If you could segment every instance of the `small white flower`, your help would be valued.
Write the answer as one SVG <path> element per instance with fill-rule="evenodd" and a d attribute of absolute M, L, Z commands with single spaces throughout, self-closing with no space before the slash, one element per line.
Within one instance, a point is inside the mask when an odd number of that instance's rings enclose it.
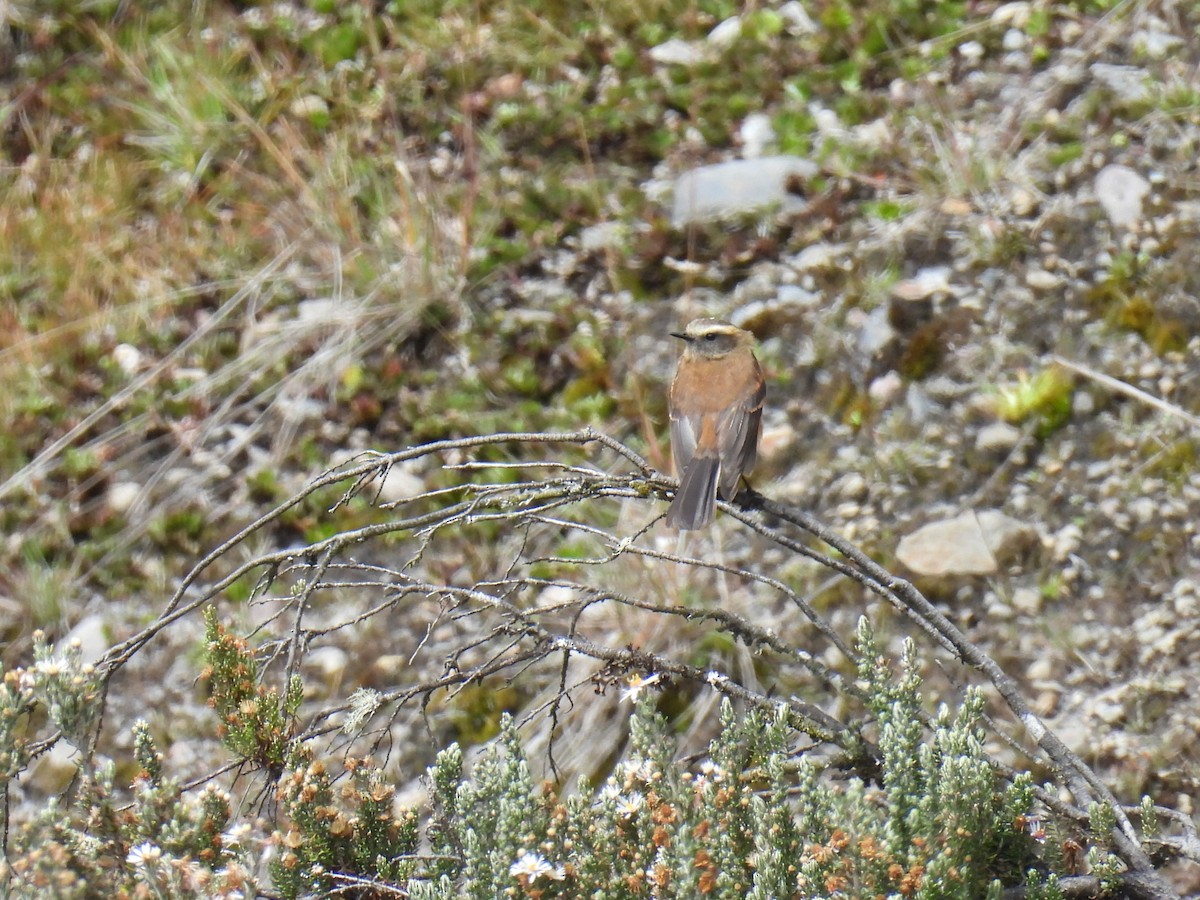
<path fill-rule="evenodd" d="M 984 55 L 986 51 L 982 44 L 977 41 L 967 41 L 959 46 L 958 49 L 963 58 L 972 63 L 977 63 Z"/>
<path fill-rule="evenodd" d="M 610 779 L 598 793 L 597 798 L 598 802 L 602 803 L 616 799 L 620 796 L 621 790 L 620 786 Z"/>
<path fill-rule="evenodd" d="M 528 882 L 533 882 L 543 877 L 547 877 L 553 880 L 563 880 L 565 876 L 565 869 L 560 866 L 553 866 L 540 855 L 527 850 L 516 862 L 510 866 L 510 875 Z"/>
<path fill-rule="evenodd" d="M 656 773 L 656 767 L 652 761 L 642 759 L 641 757 L 633 757 L 625 763 L 624 772 L 627 779 L 631 779 L 646 783 L 652 781 Z"/>
<path fill-rule="evenodd" d="M 126 861 L 129 865 L 139 868 L 150 868 L 162 858 L 162 849 L 151 842 L 143 842 L 129 851 Z"/>
<path fill-rule="evenodd" d="M 646 677 L 634 674 L 627 679 L 628 688 L 622 690 L 621 699 L 636 703 L 642 690 L 661 681 L 661 673 L 655 673 Z"/>
<path fill-rule="evenodd" d="M 639 792 L 633 792 L 618 803 L 617 808 L 617 813 L 623 818 L 629 819 L 633 817 L 644 805 L 645 800 L 643 795 Z"/>
<path fill-rule="evenodd" d="M 37 673 L 47 678 L 56 678 L 62 676 L 67 668 L 62 660 L 56 658 L 39 661 L 35 667 Z"/>
<path fill-rule="evenodd" d="M 695 778 L 694 787 L 695 791 L 702 791 L 710 782 L 715 783 L 719 783 L 724 780 L 724 770 L 710 759 L 705 759 L 698 768 L 698 773 Z"/>
<path fill-rule="evenodd" d="M 1037 816 L 1030 815 L 1025 817 L 1026 827 L 1029 834 L 1033 839 L 1039 843 L 1045 843 L 1047 837 L 1044 824 L 1041 818 Z"/>
<path fill-rule="evenodd" d="M 707 683 L 714 687 L 726 682 L 726 677 L 723 673 L 714 670 L 707 673 L 706 678 Z"/>

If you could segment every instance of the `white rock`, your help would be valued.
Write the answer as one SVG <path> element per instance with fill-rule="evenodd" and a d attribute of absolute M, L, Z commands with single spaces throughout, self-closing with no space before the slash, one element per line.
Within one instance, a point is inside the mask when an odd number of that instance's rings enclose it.
<path fill-rule="evenodd" d="M 1022 29 L 1028 22 L 1030 15 L 1030 2 L 1010 2 L 999 5 L 992 13 L 991 18 L 994 23 L 1004 25 L 1009 25 Z"/>
<path fill-rule="evenodd" d="M 977 435 L 975 444 L 977 449 L 985 452 L 998 453 L 1007 453 L 1015 447 L 1021 439 L 1022 433 L 1017 427 L 1005 422 L 993 422 L 981 428 Z"/>
<path fill-rule="evenodd" d="M 912 422 L 919 425 L 925 423 L 935 408 L 935 404 L 930 395 L 920 384 L 913 382 L 908 385 L 905 397 L 905 403 Z M 948 456 L 944 463 L 938 464 L 945 469 L 949 464 L 950 460 Z"/>
<path fill-rule="evenodd" d="M 1072 415 L 1078 418 L 1085 418 L 1091 415 L 1095 409 L 1095 398 L 1088 391 L 1077 391 L 1073 394 L 1072 401 Z"/>
<path fill-rule="evenodd" d="M 174 740 L 166 750 L 165 757 L 167 771 L 188 771 L 200 760 L 201 755 L 193 741 L 187 740 Z M 172 720 L 172 727 L 178 727 L 178 720 Z"/>
<path fill-rule="evenodd" d="M 304 666 L 305 670 L 314 674 L 321 680 L 329 693 L 335 693 L 341 684 L 350 661 L 350 656 L 345 650 L 334 646 L 323 646 L 311 650 L 304 658 Z"/>
<path fill-rule="evenodd" d="M 113 348 L 112 356 L 118 367 L 129 377 L 135 374 L 142 368 L 143 354 L 135 347 L 127 343 L 122 343 Z"/>
<path fill-rule="evenodd" d="M 1183 578 L 1176 583 L 1171 590 L 1170 595 L 1174 612 L 1177 616 L 1187 619 L 1195 619 L 1200 612 L 1200 589 L 1191 578 Z"/>
<path fill-rule="evenodd" d="M 873 310 L 864 318 L 860 326 L 857 341 L 858 351 L 868 358 L 873 358 L 891 344 L 896 337 L 896 332 L 889 320 L 889 311 L 886 305 L 882 305 Z"/>
<path fill-rule="evenodd" d="M 841 139 L 847 136 L 846 130 L 836 112 L 817 102 L 811 102 L 808 108 L 818 132 L 823 136 Z"/>
<path fill-rule="evenodd" d="M 81 661 L 85 664 L 93 664 L 102 658 L 111 646 L 110 635 L 110 623 L 100 614 L 91 614 L 80 620 L 65 636 L 64 643 L 78 642 L 81 652 Z"/>
<path fill-rule="evenodd" d="M 312 298 L 301 301 L 297 306 L 297 321 L 306 324 L 330 324 L 342 322 L 350 322 L 357 318 L 354 305 L 334 297 Z"/>
<path fill-rule="evenodd" d="M 1033 708 L 1035 713 L 1044 718 L 1048 718 L 1054 715 L 1058 708 L 1060 701 L 1060 693 L 1056 690 L 1048 689 L 1039 692 L 1035 698 Z"/>
<path fill-rule="evenodd" d="M 419 779 L 413 779 L 397 790 L 393 799 L 393 815 L 398 818 L 406 816 L 410 810 L 423 809 L 429 802 L 429 791 L 426 785 Z M 396 740 L 395 745 L 405 746 L 402 740 Z"/>
<path fill-rule="evenodd" d="M 850 521 L 858 518 L 861 514 L 862 508 L 861 504 L 851 501 L 839 503 L 835 508 L 834 514 L 836 519 L 843 521 Z"/>
<path fill-rule="evenodd" d="M 1004 601 L 992 591 L 984 597 L 983 608 L 985 616 L 991 621 L 1008 621 L 1016 618 L 1016 613 L 1012 606 Z"/>
<path fill-rule="evenodd" d="M 980 510 L 976 515 L 983 537 L 991 553 L 1001 562 L 1009 561 L 1037 541 L 1037 532 L 1032 526 L 994 509 Z"/>
<path fill-rule="evenodd" d="M 797 432 L 790 424 L 784 423 L 776 426 L 764 428 L 759 451 L 759 458 L 764 462 L 768 463 L 794 456 L 793 452 L 798 440 Z"/>
<path fill-rule="evenodd" d="M 848 473 L 835 481 L 829 490 L 833 495 L 842 499 L 855 501 L 860 503 L 868 497 L 869 485 L 867 481 L 860 473 Z"/>
<path fill-rule="evenodd" d="M 123 514 L 129 511 L 140 496 L 142 488 L 139 484 L 127 481 L 114 481 L 109 486 L 106 493 L 106 502 L 110 509 L 119 514 Z"/>
<path fill-rule="evenodd" d="M 386 502 L 396 502 L 413 498 L 425 491 L 426 487 L 424 480 L 414 471 L 411 465 L 402 463 L 391 467 L 387 474 L 386 479 L 379 491 L 380 500 Z"/>
<path fill-rule="evenodd" d="M 1013 592 L 1012 603 L 1015 610 L 1024 616 L 1036 616 L 1040 614 L 1043 606 L 1043 598 L 1040 592 L 1030 587 L 1020 587 Z"/>
<path fill-rule="evenodd" d="M 899 561 L 918 575 L 938 576 L 949 575 L 985 575 L 998 573 L 1000 562 L 1012 556 L 1034 533 L 1031 527 L 996 510 L 983 510 L 978 512 L 969 511 L 952 518 L 929 523 L 901 540 L 896 552 Z"/>
<path fill-rule="evenodd" d="M 658 64 L 691 66 L 704 61 L 709 56 L 709 48 L 702 43 L 686 41 L 678 38 L 673 38 L 649 50 L 649 57 Z"/>
<path fill-rule="evenodd" d="M 731 161 L 702 167 L 682 174 L 676 181 L 673 200 L 672 223 L 677 228 L 693 223 L 740 216 L 766 209 L 777 208 L 783 212 L 796 212 L 804 207 L 805 200 L 795 193 L 795 182 L 810 179 L 818 173 L 817 165 L 805 158 L 784 155 Z"/>
<path fill-rule="evenodd" d="M 1136 66 L 1110 64 L 1097 62 L 1088 67 L 1091 74 L 1114 94 L 1120 100 L 1128 104 L 1144 103 L 1152 98 L 1149 72 Z"/>
<path fill-rule="evenodd" d="M 1170 54 L 1184 45 L 1185 41 L 1182 37 L 1163 30 L 1155 29 L 1153 30 L 1140 30 L 1134 33 L 1131 39 L 1131 45 L 1136 52 L 1153 59 L 1164 59 Z"/>
<path fill-rule="evenodd" d="M 578 590 L 567 585 L 551 585 L 542 589 L 538 594 L 537 605 L 543 608 L 568 605 L 577 598 Z"/>
<path fill-rule="evenodd" d="M 373 678 L 378 680 L 385 684 L 398 684 L 410 666 L 408 658 L 399 654 L 385 654 L 372 661 L 370 668 Z"/>
<path fill-rule="evenodd" d="M 868 395 L 874 404 L 881 406 L 886 406 L 894 402 L 903 390 L 904 386 L 900 376 L 895 370 L 889 370 L 888 372 L 874 379 L 868 387 Z"/>
<path fill-rule="evenodd" d="M 937 266 L 922 269 L 913 278 L 900 280 L 892 288 L 891 294 L 899 299 L 913 301 L 925 299 L 937 294 L 950 292 L 950 269 L 946 266 Z"/>
<path fill-rule="evenodd" d="M 1115 725 L 1121 722 L 1125 716 L 1124 706 L 1116 699 L 1109 697 L 1100 697 L 1091 706 L 1091 714 L 1108 725 Z"/>
<path fill-rule="evenodd" d="M 581 249 L 588 252 L 600 251 L 618 246 L 628 232 L 627 226 L 620 222 L 614 221 L 610 222 L 601 222 L 584 228 L 579 235 L 579 244 Z"/>
<path fill-rule="evenodd" d="M 809 15 L 803 4 L 797 0 L 790 0 L 779 7 L 778 13 L 785 20 L 787 31 L 793 35 L 810 35 L 817 34 L 820 30 L 819 26 Z"/>
<path fill-rule="evenodd" d="M 1029 190 L 1023 188 L 1019 188 L 1013 191 L 1011 199 L 1012 210 L 1015 215 L 1025 217 L 1032 215 L 1037 210 L 1038 202 L 1037 197 Z"/>
<path fill-rule="evenodd" d="M 928 576 L 961 575 L 987 575 L 997 573 L 999 566 L 984 540 L 975 515 L 969 512 L 953 518 L 930 523 L 901 539 L 896 552 L 897 559 L 916 574 Z"/>
<path fill-rule="evenodd" d="M 1026 284 L 1035 291 L 1049 292 L 1061 287 L 1062 279 L 1057 275 L 1040 268 L 1032 268 L 1026 274 Z"/>
<path fill-rule="evenodd" d="M 1155 501 L 1150 497 L 1143 496 L 1135 498 L 1129 503 L 1129 512 L 1137 523 L 1144 525 L 1152 521 L 1155 517 L 1157 510 Z"/>
<path fill-rule="evenodd" d="M 884 118 L 880 118 L 855 126 L 851 130 L 851 136 L 855 143 L 860 147 L 876 150 L 880 150 L 891 145 L 893 141 L 893 133 L 890 123 Z"/>
<path fill-rule="evenodd" d="M 839 261 L 847 253 L 847 244 L 818 243 L 808 246 L 795 257 L 792 262 L 793 268 L 801 272 L 837 269 Z"/>
<path fill-rule="evenodd" d="M 297 118 L 312 118 L 316 116 L 326 116 L 329 112 L 328 104 L 321 96 L 313 94 L 309 94 L 295 98 L 290 105 L 290 113 Z"/>
<path fill-rule="evenodd" d="M 1152 189 L 1149 182 L 1133 169 L 1123 165 L 1113 164 L 1104 167 L 1096 176 L 1094 190 L 1098 201 L 1111 222 L 1119 227 L 1131 227 L 1141 219 L 1143 214 L 1143 201 Z"/>
<path fill-rule="evenodd" d="M 822 297 L 820 293 L 807 290 L 798 285 L 785 285 L 778 286 L 777 293 L 777 298 L 780 303 L 807 308 L 816 306 L 820 304 Z"/>
<path fill-rule="evenodd" d="M 326 405 L 312 398 L 291 396 L 284 395 L 278 400 L 278 408 L 285 419 L 290 422 L 298 422 L 318 420 L 324 418 L 326 411 Z"/>
<path fill-rule="evenodd" d="M 709 43 L 721 49 L 725 49 L 733 45 L 742 34 L 742 22 L 740 17 L 735 16 L 722 21 L 709 32 L 707 39 Z"/>
<path fill-rule="evenodd" d="M 769 116 L 762 113 L 754 113 L 746 117 L 739 129 L 739 136 L 742 146 L 742 154 L 743 158 L 749 159 L 762 157 L 766 151 L 774 147 L 776 140 L 776 135 Z"/>
<path fill-rule="evenodd" d="M 985 51 L 983 46 L 980 42 L 972 40 L 959 45 L 957 49 L 962 57 L 971 64 L 976 64 L 983 56 Z"/>

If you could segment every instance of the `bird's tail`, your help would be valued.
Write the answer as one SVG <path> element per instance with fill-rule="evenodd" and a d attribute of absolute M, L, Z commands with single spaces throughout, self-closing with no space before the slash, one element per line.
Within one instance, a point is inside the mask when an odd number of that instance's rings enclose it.
<path fill-rule="evenodd" d="M 714 518 L 719 461 L 718 457 L 696 456 L 690 461 L 681 479 L 680 485 L 668 510 L 666 520 L 668 526 L 681 530 L 694 530 L 706 527 Z"/>

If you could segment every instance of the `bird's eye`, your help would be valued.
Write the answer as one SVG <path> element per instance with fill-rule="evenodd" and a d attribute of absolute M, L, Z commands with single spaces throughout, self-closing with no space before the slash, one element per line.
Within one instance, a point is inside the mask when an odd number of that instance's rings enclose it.
<path fill-rule="evenodd" d="M 712 341 L 716 340 L 717 335 L 714 333 L 708 333 L 704 335 L 704 340 L 711 342 Z"/>

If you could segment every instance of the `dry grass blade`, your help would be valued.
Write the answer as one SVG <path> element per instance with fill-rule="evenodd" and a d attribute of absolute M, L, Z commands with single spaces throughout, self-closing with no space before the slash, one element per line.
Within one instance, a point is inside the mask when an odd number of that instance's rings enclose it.
<path fill-rule="evenodd" d="M 1184 422 L 1194 429 L 1200 431 L 1200 418 L 1182 409 L 1121 380 L 1098 371 L 1084 364 L 1078 363 L 1057 355 L 1052 357 L 1053 361 L 1063 367 L 1116 392 L 1132 398 L 1148 406 Z"/>

